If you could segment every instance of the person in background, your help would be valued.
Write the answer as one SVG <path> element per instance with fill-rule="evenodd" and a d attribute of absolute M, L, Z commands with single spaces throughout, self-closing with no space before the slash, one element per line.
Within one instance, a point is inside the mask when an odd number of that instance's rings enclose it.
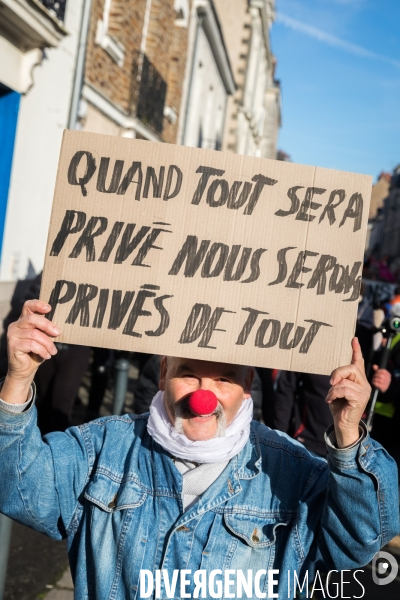
<path fill-rule="evenodd" d="M 273 423 L 272 400 L 274 392 L 274 383 L 279 370 L 275 369 L 261 367 L 257 367 L 256 370 L 259 376 L 261 381 L 262 397 L 262 417 L 265 424 L 269 427 L 273 428 Z"/>
<path fill-rule="evenodd" d="M 358 307 L 356 329 L 355 335 L 358 339 L 360 343 L 365 363 L 366 372 L 368 376 L 370 365 L 373 349 L 374 321 L 374 311 L 372 306 L 366 295 L 365 283 L 361 283 L 360 298 Z"/>
<path fill-rule="evenodd" d="M 397 350 L 391 357 L 388 369 L 380 369 L 377 364 L 373 365 L 374 372 L 371 384 L 380 391 L 375 408 L 373 420 L 371 436 L 384 447 L 395 460 L 397 464 L 398 469 L 400 469 L 400 344 L 396 344 L 393 350 Z M 400 549 L 400 535 L 397 535 L 389 542 L 389 546 L 395 548 Z"/>
<path fill-rule="evenodd" d="M 393 306 L 396 304 L 399 304 L 400 306 L 400 286 L 398 285 L 397 285 L 394 291 L 394 295 L 392 299 L 390 301 L 390 305 Z"/>
<path fill-rule="evenodd" d="M 88 421 L 96 419 L 100 416 L 100 408 L 103 402 L 105 393 L 108 386 L 109 378 L 109 373 L 113 360 L 113 351 L 106 348 L 94 347 L 92 350 L 92 360 L 90 369 L 91 373 L 91 378 L 88 405 L 86 409 L 86 420 Z"/>
<path fill-rule="evenodd" d="M 287 371 L 281 370 L 278 374 L 275 384 L 275 389 L 272 399 L 272 412 L 273 418 L 272 427 L 290 435 L 305 446 L 308 450 L 320 456 L 326 456 L 326 446 L 324 438 L 325 431 L 332 423 L 332 416 L 329 407 L 325 401 L 331 386 L 329 376 Z"/>

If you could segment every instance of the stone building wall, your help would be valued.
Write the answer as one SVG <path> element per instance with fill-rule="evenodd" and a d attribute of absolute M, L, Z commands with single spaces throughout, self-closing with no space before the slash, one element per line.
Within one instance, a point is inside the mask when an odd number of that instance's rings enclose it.
<path fill-rule="evenodd" d="M 129 113 L 132 89 L 132 76 L 135 62 L 139 53 L 140 49 L 146 4 L 146 0 L 124 0 L 124 8 L 120 35 L 115 37 L 125 49 L 125 56 L 121 67 L 97 41 L 99 21 L 103 21 L 105 0 L 93 0 L 92 12 L 86 59 L 85 79 L 103 95 L 127 113 Z M 112 28 L 108 33 L 112 34 Z"/>
<path fill-rule="evenodd" d="M 224 37 L 236 83 L 236 93 L 228 99 L 223 145 L 223 150 L 232 151 L 241 154 L 271 158 L 275 158 L 277 139 L 280 123 L 280 93 L 279 84 L 274 80 L 275 61 L 270 45 L 269 30 L 274 18 L 275 0 L 214 0 Z"/>
<path fill-rule="evenodd" d="M 188 20 L 179 19 L 175 9 L 176 0 L 93 0 L 92 12 L 86 59 L 85 82 L 111 103 L 108 115 L 102 113 L 101 100 L 96 106 L 91 102 L 92 94 L 81 118 L 83 130 L 118 134 L 130 137 L 142 137 L 176 144 L 179 115 L 188 48 Z M 117 122 L 110 122 L 110 116 L 115 106 L 121 113 Z M 158 119 L 148 118 L 153 109 L 158 113 Z M 144 129 L 135 127 L 135 119 L 144 125 Z M 101 30 L 102 24 L 108 17 L 108 22 Z M 156 92 L 152 90 L 151 85 L 156 86 Z M 107 44 L 113 46 L 110 51 Z"/>
<path fill-rule="evenodd" d="M 168 84 L 166 101 L 166 105 L 171 114 L 170 118 L 164 118 L 164 123 L 163 138 L 167 143 L 177 143 L 178 125 L 178 118 L 180 113 L 183 85 L 184 80 L 188 49 L 188 26 L 174 25 L 172 41 L 168 58 L 169 66 L 167 84 Z"/>

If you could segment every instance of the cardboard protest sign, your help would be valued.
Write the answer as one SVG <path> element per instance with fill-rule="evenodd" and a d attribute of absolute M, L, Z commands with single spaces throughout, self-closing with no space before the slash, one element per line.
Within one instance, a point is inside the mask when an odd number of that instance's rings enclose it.
<path fill-rule="evenodd" d="M 349 361 L 355 327 L 372 177 L 332 170 L 199 149 L 85 133 L 65 131 L 63 140 L 49 233 L 40 299 L 52 304 L 51 318 L 62 330 L 60 341 L 79 344 L 326 374 Z"/>

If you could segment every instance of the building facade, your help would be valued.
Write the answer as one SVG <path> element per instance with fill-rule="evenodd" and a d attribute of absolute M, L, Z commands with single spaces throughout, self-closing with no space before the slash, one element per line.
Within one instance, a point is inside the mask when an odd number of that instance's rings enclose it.
<path fill-rule="evenodd" d="M 176 142 L 182 85 L 185 69 L 188 43 L 189 1 L 169 0 L 93 0 L 91 23 L 88 37 L 84 79 L 77 118 L 77 127 L 85 131 L 172 143 Z"/>
<path fill-rule="evenodd" d="M 223 149 L 241 154 L 276 159 L 278 134 L 281 123 L 280 90 L 279 83 L 275 79 L 276 60 L 271 50 L 270 29 L 275 17 L 275 0 L 214 0 L 228 51 L 237 87 L 236 91 L 228 100 Z"/>
<path fill-rule="evenodd" d="M 42 268 L 43 264 L 60 147 L 63 130 L 68 124 L 82 14 L 83 0 L 45 0 L 32 2 L 28 0 L 5 0 L 0 3 L 0 124 L 0 200 L 1 281 L 21 279 L 31 276 Z"/>
<path fill-rule="evenodd" d="M 274 18 L 274 0 L 0 0 L 0 141 L 7 149 L 0 158 L 0 236 L 2 240 L 1 281 L 29 278 L 42 269 L 62 133 L 65 128 L 196 147 L 226 150 L 256 156 L 275 158 L 277 133 L 280 121 L 280 89 L 274 78 L 275 60 L 270 48 L 269 30 Z"/>
<path fill-rule="evenodd" d="M 380 258 L 386 257 L 392 261 L 400 258 L 400 165 L 394 169 L 391 179 L 389 194 L 384 201 L 380 216 L 377 223 L 378 235 L 376 235 L 374 252 Z"/>
<path fill-rule="evenodd" d="M 212 0 L 93 0 L 92 16 L 88 39 L 84 81 L 78 113 L 78 127 L 86 131 L 200 147 L 221 149 L 228 94 L 234 94 L 235 84 L 217 15 Z"/>

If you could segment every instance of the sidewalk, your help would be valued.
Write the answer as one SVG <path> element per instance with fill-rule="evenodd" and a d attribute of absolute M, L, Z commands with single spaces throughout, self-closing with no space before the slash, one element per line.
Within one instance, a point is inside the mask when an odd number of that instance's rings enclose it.
<path fill-rule="evenodd" d="M 74 588 L 69 568 L 64 572 L 61 578 L 54 586 L 49 593 L 44 596 L 44 600 L 74 600 Z M 47 586 L 45 587 L 49 588 L 52 586 Z"/>

